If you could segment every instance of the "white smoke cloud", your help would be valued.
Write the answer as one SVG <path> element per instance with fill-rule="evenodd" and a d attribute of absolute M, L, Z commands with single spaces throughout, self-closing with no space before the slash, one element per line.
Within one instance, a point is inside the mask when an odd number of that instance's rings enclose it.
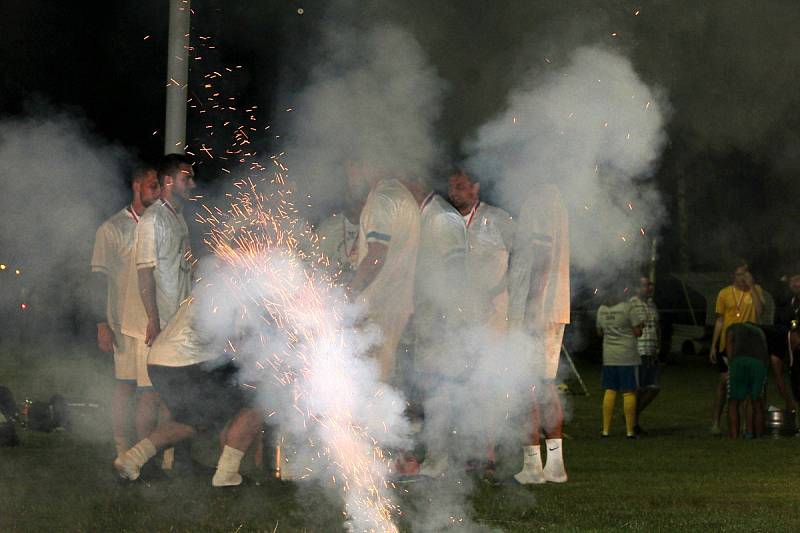
<path fill-rule="evenodd" d="M 85 282 L 90 270 L 89 263 L 96 230 L 103 220 L 125 204 L 123 166 L 129 159 L 122 149 L 94 136 L 85 122 L 78 117 L 51 109 L 33 116 L 0 121 L 0 179 L 3 193 L 0 197 L 0 261 L 20 270 L 19 284 L 24 286 L 30 315 L 35 319 L 28 321 L 28 327 L 41 325 L 41 332 L 56 337 L 63 333 L 73 334 L 68 328 L 76 316 L 86 309 L 87 301 Z M 9 275 L 3 275 L 2 307 L 6 311 L 19 305 L 20 293 L 16 290 L 9 290 Z"/>
<path fill-rule="evenodd" d="M 409 33 L 391 24 L 360 31 L 345 26 L 332 29 L 325 34 L 318 55 L 325 59 L 313 68 L 308 86 L 291 100 L 292 112 L 285 158 L 290 169 L 289 175 L 303 193 L 311 195 L 311 202 L 316 212 L 327 212 L 331 206 L 341 205 L 346 193 L 345 167 L 346 161 L 359 161 L 382 177 L 427 177 L 438 156 L 440 148 L 433 131 L 434 124 L 438 117 L 444 85 L 428 62 L 419 44 Z"/>
<path fill-rule="evenodd" d="M 536 84 L 511 91 L 507 109 L 480 129 L 474 139 L 467 144 L 468 167 L 479 176 L 495 183 L 503 203 L 514 209 L 542 183 L 554 183 L 559 187 L 570 217 L 572 267 L 598 274 L 632 270 L 643 257 L 642 227 L 647 235 L 656 235 L 664 221 L 665 210 L 654 183 L 646 181 L 664 146 L 665 104 L 659 92 L 643 83 L 624 56 L 599 48 L 582 47 L 575 51 L 566 65 L 545 76 L 538 75 Z"/>

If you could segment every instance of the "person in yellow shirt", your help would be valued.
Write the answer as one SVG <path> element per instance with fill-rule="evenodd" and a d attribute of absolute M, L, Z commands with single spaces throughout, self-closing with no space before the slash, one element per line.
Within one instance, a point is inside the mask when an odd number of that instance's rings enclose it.
<path fill-rule="evenodd" d="M 721 290 L 718 294 L 715 307 L 716 319 L 709 356 L 711 363 L 716 365 L 720 371 L 720 379 L 715 394 L 712 415 L 712 423 L 711 430 L 712 434 L 720 434 L 719 424 L 725 404 L 728 379 L 728 366 L 725 354 L 727 330 L 732 324 L 749 322 L 758 323 L 764 308 L 763 290 L 759 285 L 755 284 L 747 262 L 742 259 L 737 259 L 733 264 L 733 283 Z"/>

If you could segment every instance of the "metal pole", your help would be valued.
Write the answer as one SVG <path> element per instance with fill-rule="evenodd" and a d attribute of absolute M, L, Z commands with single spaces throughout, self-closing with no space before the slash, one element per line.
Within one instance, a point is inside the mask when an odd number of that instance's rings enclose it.
<path fill-rule="evenodd" d="M 188 90 L 188 79 L 189 63 L 188 59 L 190 26 L 190 0 L 169 0 L 169 26 L 168 49 L 166 107 L 164 154 L 177 153 L 183 153 L 186 145 L 186 113 Z"/>

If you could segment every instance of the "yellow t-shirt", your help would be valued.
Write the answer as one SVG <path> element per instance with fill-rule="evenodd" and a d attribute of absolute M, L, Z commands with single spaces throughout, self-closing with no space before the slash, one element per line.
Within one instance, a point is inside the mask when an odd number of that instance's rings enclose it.
<path fill-rule="evenodd" d="M 715 309 L 715 313 L 723 317 L 723 326 L 719 343 L 719 351 L 723 351 L 726 346 L 727 329 L 731 324 L 748 322 L 757 323 L 758 319 L 751 291 L 743 291 L 731 285 L 722 289 L 719 293 L 717 297 Z M 756 285 L 753 290 L 757 291 L 763 300 L 763 294 L 760 286 Z"/>

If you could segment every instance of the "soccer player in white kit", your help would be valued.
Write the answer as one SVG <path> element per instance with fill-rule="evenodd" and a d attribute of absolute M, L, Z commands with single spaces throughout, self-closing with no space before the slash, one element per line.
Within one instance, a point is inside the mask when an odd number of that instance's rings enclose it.
<path fill-rule="evenodd" d="M 426 454 L 419 473 L 425 476 L 436 478 L 445 473 L 449 467 L 449 457 L 446 436 L 430 433 L 452 425 L 453 419 L 449 394 L 450 386 L 465 370 L 464 365 L 457 364 L 454 359 L 461 351 L 455 348 L 459 343 L 459 334 L 465 326 L 461 303 L 458 295 L 464 281 L 466 242 L 463 219 L 459 212 L 441 196 L 431 191 L 421 203 L 421 231 L 415 283 L 415 294 L 413 322 L 414 330 L 414 381 L 421 393 L 425 416 L 423 439 L 426 444 Z"/>
<path fill-rule="evenodd" d="M 377 178 L 374 170 L 363 166 L 350 165 L 347 172 L 354 192 L 368 183 L 370 189 L 360 216 L 358 243 L 358 268 L 348 287 L 357 302 L 365 305 L 367 321 L 378 326 L 382 334 L 381 342 L 373 351 L 373 356 L 378 361 L 381 381 L 389 382 L 394 378 L 396 351 L 402 334 L 413 311 L 414 275 L 419 243 L 420 225 L 420 213 L 419 204 L 424 198 L 423 190 L 414 179 Z"/>
<path fill-rule="evenodd" d="M 480 183 L 474 180 L 463 170 L 458 170 L 450 175 L 448 182 L 448 197 L 461 216 L 465 242 L 465 284 L 460 298 L 462 303 L 466 322 L 471 331 L 480 331 L 488 338 L 502 342 L 507 332 L 508 295 L 507 277 L 514 226 L 511 216 L 505 211 L 480 200 Z M 487 453 L 488 463 L 484 472 L 488 477 L 494 474 L 494 445 L 489 441 Z M 475 357 L 487 357 L 487 354 L 475 353 Z M 487 428 L 489 440 L 492 428 Z"/>
<path fill-rule="evenodd" d="M 149 347 L 177 310 L 181 302 L 189 295 L 191 287 L 191 272 L 193 260 L 190 247 L 188 227 L 182 213 L 183 202 L 189 199 L 191 191 L 194 187 L 194 173 L 189 159 L 182 155 L 172 154 L 163 157 L 157 172 L 161 186 L 161 199 L 148 208 L 140 220 L 136 233 L 136 248 L 135 255 L 138 291 L 143 305 L 144 314 L 131 313 L 125 316 L 123 322 L 123 333 L 143 339 Z"/>
<path fill-rule="evenodd" d="M 104 222 L 97 231 L 91 262 L 92 272 L 99 274 L 97 294 L 105 299 L 105 318 L 97 321 L 97 343 L 101 351 L 114 354 L 116 382 L 112 402 L 112 430 L 117 455 L 124 453 L 130 447 L 126 435 L 129 422 L 130 405 L 134 397 L 137 386 L 141 388 L 135 416 L 135 429 L 140 438 L 150 431 L 155 420 L 157 404 L 146 370 L 147 347 L 142 340 L 124 334 L 121 327 L 124 310 L 131 300 L 128 291 L 129 281 L 136 278 L 134 255 L 135 233 L 137 225 L 146 208 L 159 199 L 160 187 L 155 169 L 145 167 L 134 171 L 132 178 L 132 199 L 131 203 Z M 132 296 L 139 301 L 138 292 Z"/>
<path fill-rule="evenodd" d="M 514 476 L 522 484 L 535 484 L 547 482 L 567 482 L 567 477 L 562 452 L 563 411 L 554 381 L 557 373 L 564 330 L 570 319 L 569 250 L 568 217 L 558 189 L 554 184 L 539 184 L 532 192 L 522 207 L 517 221 L 509 279 L 511 302 L 509 312 L 511 327 L 527 334 L 537 341 L 534 356 L 542 355 L 540 369 L 541 390 L 534 390 L 528 445 L 524 447 L 523 470 Z M 546 464 L 543 468 L 540 450 L 540 429 L 545 431 L 547 451 Z"/>

